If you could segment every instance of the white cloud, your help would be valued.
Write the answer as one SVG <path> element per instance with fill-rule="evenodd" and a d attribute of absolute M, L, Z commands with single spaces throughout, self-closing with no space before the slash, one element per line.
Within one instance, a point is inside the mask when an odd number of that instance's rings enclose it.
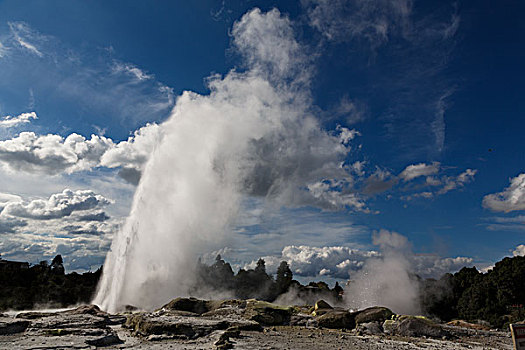
<path fill-rule="evenodd" d="M 324 181 L 320 181 L 307 185 L 307 189 L 316 201 L 312 202 L 313 205 L 317 201 L 318 206 L 330 209 L 336 209 L 351 208 L 357 211 L 370 212 L 362 198 L 357 194 L 353 192 L 349 192 L 345 187 L 345 184 L 341 182 L 328 181 Z"/>
<path fill-rule="evenodd" d="M 0 214 L 5 206 L 6 205 L 11 202 L 21 202 L 22 200 L 22 198 L 20 196 L 7 193 L 1 193 L 0 191 Z"/>
<path fill-rule="evenodd" d="M 67 189 L 60 193 L 51 195 L 47 200 L 37 199 L 31 201 L 27 203 L 23 202 L 8 202 L 5 206 L 1 214 L 2 216 L 6 215 L 37 220 L 43 220 L 56 219 L 66 217 L 77 211 L 85 211 L 102 207 L 111 203 L 112 201 L 89 190 L 80 190 L 74 191 Z"/>
<path fill-rule="evenodd" d="M 420 192 L 416 192 L 408 195 L 401 196 L 402 200 L 410 201 L 419 198 L 431 199 L 436 197 L 436 196 L 445 194 L 453 190 L 462 188 L 467 184 L 473 181 L 477 171 L 476 169 L 467 169 L 456 176 L 438 175 L 439 172 L 443 169 L 439 162 L 435 162 L 431 164 L 420 163 L 413 165 L 407 166 L 399 176 L 401 178 L 406 182 L 412 181 L 417 178 L 422 177 L 426 177 L 424 183 L 420 184 L 416 187 Z M 442 188 L 432 189 L 439 186 Z M 422 192 L 421 188 L 426 189 Z"/>
<path fill-rule="evenodd" d="M 35 112 L 30 112 L 28 113 L 23 113 L 15 117 L 9 116 L 7 116 L 2 119 L 0 119 L 0 128 L 9 128 L 18 126 L 21 124 L 25 124 L 29 123 L 32 119 L 38 119 L 38 118 Z"/>
<path fill-rule="evenodd" d="M 340 125 L 336 126 L 336 130 L 340 132 L 340 139 L 342 144 L 346 145 L 357 136 L 361 136 L 360 132 L 354 129 L 349 129 Z"/>
<path fill-rule="evenodd" d="M 140 177 L 140 172 L 159 140 L 161 133 L 161 127 L 153 122 L 137 130 L 127 140 L 115 144 L 112 139 L 103 136 L 93 135 L 88 139 L 75 133 L 69 135 L 65 138 L 59 135 L 50 134 L 46 135 L 38 135 L 33 132 L 22 132 L 17 136 L 0 142 L 0 164 L 6 170 L 12 172 L 23 172 L 31 174 L 39 174 L 58 175 L 64 173 L 69 174 L 81 171 L 87 171 L 97 167 L 117 168 L 122 167 L 121 176 L 126 179 L 126 175 Z"/>
<path fill-rule="evenodd" d="M 336 246 L 314 247 L 305 245 L 293 246 L 285 246 L 279 256 L 264 256 L 267 269 L 270 273 L 275 273 L 280 261 L 288 261 L 293 273 L 299 277 L 313 278 L 322 276 L 340 279 L 352 279 L 354 274 L 361 270 L 369 259 L 382 259 L 385 253 L 391 250 L 397 253 L 402 252 L 406 257 L 410 272 L 415 273 L 425 278 L 432 277 L 439 277 L 448 272 L 455 272 L 463 267 L 472 265 L 473 259 L 468 257 L 441 257 L 435 254 L 427 254 L 413 255 L 410 245 L 406 237 L 392 232 L 393 235 L 375 235 L 374 244 L 381 246 L 381 251 L 353 249 L 343 246 Z M 257 258 L 244 266 L 244 268 L 254 268 Z"/>
<path fill-rule="evenodd" d="M 433 162 L 432 164 L 420 163 L 407 166 L 399 175 L 404 181 L 409 181 L 421 176 L 426 176 L 433 175 L 438 173 L 440 169 L 440 162 Z"/>
<path fill-rule="evenodd" d="M 99 160 L 105 151 L 113 145 L 112 140 L 102 136 L 92 135 L 89 140 L 82 136 L 74 133 L 64 139 L 62 136 L 50 134 L 46 135 L 38 135 L 33 132 L 23 132 L 11 139 L 0 141 L 0 163 L 7 169 L 13 171 L 22 171 L 30 173 L 41 173 L 55 175 L 63 172 L 70 173 L 77 171 L 88 170 L 93 167 L 98 165 Z"/>
<path fill-rule="evenodd" d="M 494 211 L 505 212 L 509 212 L 519 210 L 525 210 L 525 173 L 523 173 L 514 178 L 510 179 L 510 186 L 504 189 L 502 192 L 486 195 L 483 199 L 482 206 Z"/>
<path fill-rule="evenodd" d="M 40 35 L 32 30 L 26 23 L 20 22 L 8 22 L 9 27 L 15 41 L 23 48 L 31 53 L 40 57 L 43 57 L 43 53 L 39 50 L 34 42 L 45 40 L 45 37 Z M 33 40 L 33 43 L 29 42 Z"/>
<path fill-rule="evenodd" d="M 6 56 L 7 52 L 7 48 L 0 42 L 0 58 L 2 58 Z"/>
<path fill-rule="evenodd" d="M 8 216 L 0 215 L 0 235 L 7 233 L 14 233 L 18 227 L 23 227 L 27 225 L 27 221 Z"/>
<path fill-rule="evenodd" d="M 134 168 L 140 170 L 151 154 L 154 150 L 155 146 L 159 143 L 161 135 L 161 126 L 154 123 L 151 123 L 135 131 L 133 136 L 130 136 L 127 141 L 123 141 L 108 149 L 102 156 L 100 160 L 100 165 L 110 168 L 121 167 Z"/>
<path fill-rule="evenodd" d="M 513 252 L 513 256 L 525 256 L 525 245 L 521 244 L 516 247 L 516 248 Z"/>
<path fill-rule="evenodd" d="M 154 79 L 154 76 L 145 72 L 139 68 L 132 64 L 115 61 L 112 70 L 114 74 L 116 74 L 123 73 L 128 74 L 133 77 L 138 81 L 142 81 L 152 79 Z"/>
<path fill-rule="evenodd" d="M 106 254 L 111 242 L 111 235 L 88 235 L 61 237 L 45 236 L 22 233 L 18 233 L 15 235 L 4 235 L 0 242 L 0 250 L 4 259 L 26 261 L 35 264 L 43 260 L 50 260 L 59 253 L 64 257 L 64 263 L 67 273 L 76 270 L 79 272 L 98 269 L 103 263 Z"/>
<path fill-rule="evenodd" d="M 469 183 L 472 182 L 478 170 L 468 169 L 456 177 L 447 177 L 444 179 L 445 185 L 436 193 L 443 194 L 455 189 L 460 188 Z"/>
<path fill-rule="evenodd" d="M 373 47 L 377 47 L 389 40 L 389 35 L 394 32 L 398 32 L 402 34 L 407 30 L 408 20 L 412 10 L 412 2 L 408 0 L 381 0 L 377 1 L 355 0 L 350 1 L 346 0 L 306 0 L 302 2 L 307 8 L 310 25 L 319 31 L 329 40 L 341 41 L 355 39 L 363 39 L 368 41 Z"/>
<path fill-rule="evenodd" d="M 77 114 L 82 116 L 83 121 L 94 125 L 99 121 L 93 117 L 103 115 L 112 118 L 108 122 L 118 123 L 128 128 L 134 128 L 147 122 L 163 120 L 174 105 L 174 93 L 172 88 L 156 80 L 154 75 L 132 63 L 119 61 L 113 57 L 113 51 L 90 47 L 70 48 L 55 37 L 42 34 L 24 22 L 9 22 L 9 34 L 4 36 L 0 53 L 10 57 L 10 60 L 3 60 L 5 74 L 0 84 L 7 87 L 16 83 L 20 90 L 31 90 L 37 97 L 45 93 L 50 103 L 63 104 L 76 109 Z M 33 69 L 26 69 L 29 65 Z"/>

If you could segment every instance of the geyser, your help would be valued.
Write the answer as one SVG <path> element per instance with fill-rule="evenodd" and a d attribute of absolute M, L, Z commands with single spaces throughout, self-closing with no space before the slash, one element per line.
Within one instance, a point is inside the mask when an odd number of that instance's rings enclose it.
<path fill-rule="evenodd" d="M 243 57 L 246 66 L 243 72 L 233 70 L 223 77 L 214 75 L 208 80 L 209 96 L 185 91 L 179 98 L 169 119 L 161 125 L 161 137 L 146 166 L 136 192 L 129 217 L 115 237 L 105 262 L 103 276 L 94 302 L 102 308 L 112 312 L 127 304 L 149 309 L 158 306 L 176 296 L 186 295 L 192 283 L 192 268 L 199 254 L 220 246 L 239 209 L 240 199 L 244 196 L 261 196 L 285 205 L 314 204 L 338 205 L 336 195 L 348 201 L 355 201 L 355 195 L 342 187 L 330 195 L 330 184 L 342 184 L 349 175 L 341 164 L 349 150 L 339 136 L 323 131 L 312 114 L 308 88 L 310 77 L 308 59 L 295 39 L 288 19 L 275 10 L 265 13 L 255 9 L 245 15 L 232 29 L 233 45 Z M 326 193 L 320 193 L 318 185 L 312 194 L 307 186 L 321 182 Z"/>

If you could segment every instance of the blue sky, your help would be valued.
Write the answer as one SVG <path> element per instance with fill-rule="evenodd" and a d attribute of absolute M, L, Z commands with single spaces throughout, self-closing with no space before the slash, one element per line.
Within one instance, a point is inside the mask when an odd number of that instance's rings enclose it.
<path fill-rule="evenodd" d="M 316 200 L 283 206 L 268 213 L 262 198 L 244 197 L 234 236 L 221 252 L 239 267 L 263 255 L 270 264 L 284 258 L 306 277 L 346 278 L 345 260 L 358 264 L 379 247 L 373 244 L 372 234 L 385 230 L 406 236 L 422 266 L 435 275 L 467 264 L 485 268 L 505 256 L 525 253 L 525 175 L 523 77 L 525 25 L 521 18 L 525 5 L 518 1 L 442 1 L 379 0 L 371 2 L 358 0 L 250 1 L 159 1 L 153 4 L 141 1 L 4 1 L 0 2 L 0 221 L 0 249 L 1 257 L 36 262 L 62 253 L 70 269 L 85 270 L 101 265 L 112 238 L 129 212 L 136 183 L 178 96 L 186 89 L 207 96 L 209 76 L 248 69 L 247 59 L 234 47 L 232 28 L 247 12 L 259 7 L 262 14 L 278 8 L 280 18 L 287 18 L 308 70 L 308 94 L 312 113 L 325 133 L 340 137 L 347 150 L 342 159 L 347 175 L 344 184 L 322 177 L 315 183 L 297 184 Z M 360 253 L 341 253 L 341 249 L 358 249 Z"/>

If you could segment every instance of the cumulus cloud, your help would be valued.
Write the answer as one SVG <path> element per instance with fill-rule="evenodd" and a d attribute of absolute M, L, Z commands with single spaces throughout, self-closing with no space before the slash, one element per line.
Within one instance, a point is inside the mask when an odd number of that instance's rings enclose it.
<path fill-rule="evenodd" d="M 97 222 L 88 222 L 90 223 L 79 224 L 67 225 L 62 228 L 62 232 L 63 231 L 69 234 L 76 235 L 103 235 L 106 233 L 107 225 L 103 223 Z"/>
<path fill-rule="evenodd" d="M 27 225 L 27 221 L 8 216 L 2 215 L 0 215 L 0 234 L 11 233 L 12 233 L 16 232 L 16 228 L 21 227 L 23 227 Z"/>
<path fill-rule="evenodd" d="M 18 126 L 22 124 L 26 124 L 30 122 L 32 118 L 33 119 L 38 119 L 38 118 L 35 112 L 30 112 L 26 113 L 22 113 L 15 117 L 9 116 L 7 116 L 2 119 L 0 119 L 0 128 L 9 128 Z"/>
<path fill-rule="evenodd" d="M 111 147 L 104 153 L 100 159 L 100 165 L 105 167 L 112 168 L 120 167 L 141 170 L 143 165 L 147 160 L 157 144 L 159 143 L 161 135 L 161 127 L 155 123 L 151 123 L 135 131 L 133 135 L 129 137 L 127 141 L 120 142 L 113 147 Z"/>
<path fill-rule="evenodd" d="M 336 209 L 351 208 L 357 211 L 369 212 L 363 199 L 359 195 L 352 191 L 347 189 L 344 182 L 324 180 L 325 181 L 320 181 L 306 185 L 309 192 L 314 199 L 310 204 L 315 204 L 317 201 L 317 206 L 329 209 Z"/>
<path fill-rule="evenodd" d="M 12 172 L 19 171 L 30 173 L 56 175 L 63 173 L 71 173 L 90 170 L 96 167 L 122 168 L 121 176 L 133 183 L 137 182 L 143 166 L 159 140 L 161 133 L 159 124 L 151 123 L 137 130 L 125 141 L 115 143 L 112 139 L 102 136 L 92 134 L 90 140 L 74 132 L 65 138 L 57 134 L 39 135 L 33 132 L 22 132 L 17 136 L 0 142 L 0 164 L 7 170 Z"/>
<path fill-rule="evenodd" d="M 425 278 L 437 278 L 448 272 L 454 272 L 473 263 L 473 259 L 469 257 L 442 257 L 436 254 L 414 254 L 410 243 L 406 237 L 397 233 L 382 230 L 373 236 L 373 243 L 378 246 L 379 250 L 370 250 L 354 249 L 343 246 L 330 246 L 318 247 L 303 245 L 284 246 L 280 255 L 275 256 L 264 256 L 267 269 L 270 273 L 275 273 L 280 261 L 287 261 L 296 276 L 310 279 L 322 276 L 338 279 L 353 280 L 355 276 L 359 276 L 369 260 L 378 260 L 382 261 L 390 259 L 393 255 L 402 261 L 406 273 L 413 273 Z M 257 260 L 253 260 L 243 268 L 253 268 Z"/>
<path fill-rule="evenodd" d="M 483 198 L 482 206 L 493 211 L 508 212 L 519 210 L 525 210 L 525 173 L 521 173 L 517 177 L 510 179 L 510 186 L 506 188 L 501 192 L 487 195 Z"/>
<path fill-rule="evenodd" d="M 4 259 L 26 261 L 35 264 L 43 260 L 50 260 L 58 254 L 63 255 L 66 271 L 76 271 L 80 272 L 90 270 L 94 270 L 98 268 L 103 264 L 106 253 L 109 248 L 111 236 L 105 235 L 82 235 L 62 237 L 44 236 L 26 233 L 18 233 L 15 235 L 4 235 L 0 242 L 0 250 Z"/>
<path fill-rule="evenodd" d="M 513 252 L 513 256 L 525 256 L 525 245 L 521 244 L 516 247 L 516 248 Z"/>
<path fill-rule="evenodd" d="M 21 202 L 22 200 L 23 199 L 19 196 L 11 194 L 5 193 L 1 193 L 0 191 L 0 214 L 4 208 L 8 203 L 13 202 Z"/>
<path fill-rule="evenodd" d="M 41 173 L 55 175 L 63 172 L 70 173 L 77 171 L 86 170 L 98 165 L 100 157 L 104 154 L 105 151 L 113 145 L 112 140 L 102 136 L 92 135 L 89 140 L 82 136 L 74 133 L 64 138 L 59 135 L 47 134 L 49 135 L 38 135 L 33 132 L 23 132 L 11 139 L 0 141 L 0 162 L 5 169 L 12 171 L 22 171 L 30 173 Z"/>
<path fill-rule="evenodd" d="M 340 132 L 340 139 L 342 144 L 346 145 L 357 136 L 361 136 L 360 132 L 354 129 L 349 129 L 340 125 L 336 126 L 336 130 Z"/>
<path fill-rule="evenodd" d="M 67 189 L 61 193 L 53 194 L 46 200 L 40 199 L 36 199 L 29 202 L 11 202 L 7 203 L 1 215 L 6 215 L 37 220 L 45 220 L 62 218 L 69 216 L 74 212 L 81 211 L 85 211 L 102 207 L 111 203 L 110 200 L 89 190 L 80 190 L 74 191 Z"/>
<path fill-rule="evenodd" d="M 433 175 L 438 173 L 440 169 L 440 162 L 433 162 L 432 164 L 420 163 L 407 166 L 398 176 L 405 181 L 409 181 L 418 177 L 422 176 L 426 176 Z"/>

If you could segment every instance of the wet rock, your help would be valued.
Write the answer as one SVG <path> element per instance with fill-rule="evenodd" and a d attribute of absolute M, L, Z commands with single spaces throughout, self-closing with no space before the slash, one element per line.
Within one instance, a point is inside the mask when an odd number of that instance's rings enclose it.
<path fill-rule="evenodd" d="M 0 335 L 9 335 L 13 334 L 22 333 L 29 327 L 30 323 L 29 321 L 20 321 L 16 320 L 18 321 L 4 322 L 0 322 Z"/>
<path fill-rule="evenodd" d="M 347 311 L 343 310 L 333 310 L 321 316 L 316 319 L 319 327 L 335 329 L 351 329 L 355 328 L 355 318 L 353 314 Z"/>
<path fill-rule="evenodd" d="M 392 317 L 393 313 L 391 310 L 385 307 L 375 306 L 377 307 L 372 307 L 361 310 L 355 313 L 355 318 L 356 324 L 366 323 L 373 322 L 383 322 L 388 319 Z"/>
<path fill-rule="evenodd" d="M 392 328 L 392 333 L 396 335 L 406 336 L 413 337 L 424 337 L 439 338 L 448 337 L 451 335 L 439 325 L 433 322 L 428 319 L 423 317 L 411 316 L 402 316 L 395 322 Z"/>
<path fill-rule="evenodd" d="M 120 344 L 123 344 L 123 342 L 117 335 L 113 334 L 109 334 L 109 335 L 94 339 L 85 341 L 86 344 L 98 347 L 102 347 Z"/>
<path fill-rule="evenodd" d="M 244 317 L 250 320 L 255 321 L 263 325 L 269 326 L 274 325 L 280 325 L 289 324 L 293 309 L 290 307 L 285 307 L 270 303 L 262 301 L 252 299 L 247 301 L 246 309 L 244 313 Z"/>

